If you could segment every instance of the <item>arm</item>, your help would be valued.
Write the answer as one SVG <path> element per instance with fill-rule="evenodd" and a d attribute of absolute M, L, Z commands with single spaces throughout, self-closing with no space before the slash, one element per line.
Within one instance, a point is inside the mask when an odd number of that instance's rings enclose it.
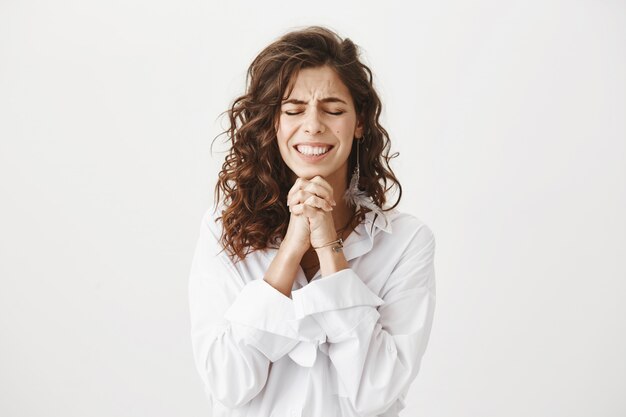
<path fill-rule="evenodd" d="M 434 237 L 429 228 L 424 225 L 417 229 L 387 281 L 385 293 L 382 300 L 367 287 L 351 268 L 339 270 L 292 293 L 297 318 L 312 315 L 327 334 L 328 353 L 336 373 L 338 394 L 345 407 L 351 408 L 360 415 L 380 415 L 403 398 L 418 372 L 421 360 L 426 348 L 433 320 L 435 301 L 434 253 L 435 247 Z"/>
<path fill-rule="evenodd" d="M 211 213 L 207 212 L 203 217 L 191 267 L 188 287 L 190 308 L 192 345 L 196 367 L 208 391 L 214 399 L 231 408 L 240 406 L 248 402 L 262 390 L 267 380 L 270 362 L 276 361 L 287 353 L 298 343 L 297 334 L 292 324 L 297 322 L 294 315 L 292 300 L 284 295 L 262 279 L 255 279 L 246 283 L 225 253 L 218 253 L 221 249 L 218 239 L 218 231 L 210 217 Z"/>
<path fill-rule="evenodd" d="M 280 248 L 265 274 L 264 280 L 278 291 L 287 297 L 291 297 L 291 292 L 299 266 L 299 262 L 302 258 L 303 254 L 292 250 L 286 240 L 282 240 Z"/>

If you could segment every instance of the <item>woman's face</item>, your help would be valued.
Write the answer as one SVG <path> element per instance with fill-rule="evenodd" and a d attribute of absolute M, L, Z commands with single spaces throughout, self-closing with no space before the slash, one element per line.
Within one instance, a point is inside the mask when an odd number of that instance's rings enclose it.
<path fill-rule="evenodd" d="M 352 147 L 353 137 L 362 137 L 362 127 L 357 117 L 350 92 L 333 69 L 327 66 L 302 69 L 296 75 L 293 88 L 289 96 L 283 98 L 278 125 L 276 131 L 280 153 L 287 166 L 299 177 L 310 179 L 317 175 L 322 176 L 332 184 L 344 186 L 347 178 L 348 158 Z"/>

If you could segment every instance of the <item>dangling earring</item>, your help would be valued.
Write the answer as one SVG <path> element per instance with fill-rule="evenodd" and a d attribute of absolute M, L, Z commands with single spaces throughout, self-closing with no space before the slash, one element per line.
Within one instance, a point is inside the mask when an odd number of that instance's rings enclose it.
<path fill-rule="evenodd" d="M 365 191 L 359 190 L 360 166 L 360 142 L 366 139 L 364 135 L 359 139 L 357 139 L 357 152 L 356 163 L 350 183 L 345 192 L 343 198 L 349 205 L 353 205 L 357 211 L 361 207 L 365 207 L 376 213 L 383 215 L 381 208 L 374 203 Z"/>
<path fill-rule="evenodd" d="M 350 183 L 344 194 L 344 200 L 350 205 L 354 205 L 358 210 L 359 204 L 359 199 L 364 193 L 359 190 L 358 186 L 360 174 L 360 143 L 363 137 L 360 139 L 356 138 L 357 146 L 357 151 L 356 164 L 351 178 Z"/>

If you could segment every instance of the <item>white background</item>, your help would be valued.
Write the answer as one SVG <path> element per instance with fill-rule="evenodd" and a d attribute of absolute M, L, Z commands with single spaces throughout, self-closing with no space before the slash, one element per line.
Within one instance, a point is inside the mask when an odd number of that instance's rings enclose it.
<path fill-rule="evenodd" d="M 384 104 L 383 124 L 390 132 L 393 150 L 401 153 L 391 164 L 405 189 L 399 209 L 420 217 L 436 233 L 437 309 L 430 344 L 402 415 L 435 417 L 626 416 L 625 304 L 626 286 L 626 3 L 618 1 L 527 1 L 337 2 L 218 2 L 146 0 L 56 1 L 0 0 L 0 416 L 207 416 L 210 412 L 192 361 L 187 300 L 187 276 L 202 214 L 212 204 L 215 181 L 224 158 L 219 138 L 211 156 L 210 143 L 226 124 L 218 116 L 243 89 L 247 66 L 261 49 L 286 31 L 310 24 L 326 25 L 360 45 Z"/>

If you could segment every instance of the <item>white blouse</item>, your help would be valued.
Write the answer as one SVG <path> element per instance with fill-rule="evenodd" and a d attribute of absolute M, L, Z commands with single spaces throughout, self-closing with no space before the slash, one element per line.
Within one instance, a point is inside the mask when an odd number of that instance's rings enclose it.
<path fill-rule="evenodd" d="M 428 226 L 416 217 L 394 209 L 375 219 L 371 211 L 345 241 L 343 250 L 350 267 L 323 277 L 319 270 L 309 283 L 300 267 L 289 298 L 262 279 L 278 249 L 271 248 L 250 253 L 244 260 L 233 264 L 219 243 L 222 227 L 214 219 L 221 214 L 208 209 L 203 216 L 190 272 L 189 291 L 192 348 L 197 368 L 213 411 L 213 416 L 298 417 L 396 416 L 404 407 L 406 394 L 419 369 L 429 338 L 435 307 L 434 235 Z"/>

